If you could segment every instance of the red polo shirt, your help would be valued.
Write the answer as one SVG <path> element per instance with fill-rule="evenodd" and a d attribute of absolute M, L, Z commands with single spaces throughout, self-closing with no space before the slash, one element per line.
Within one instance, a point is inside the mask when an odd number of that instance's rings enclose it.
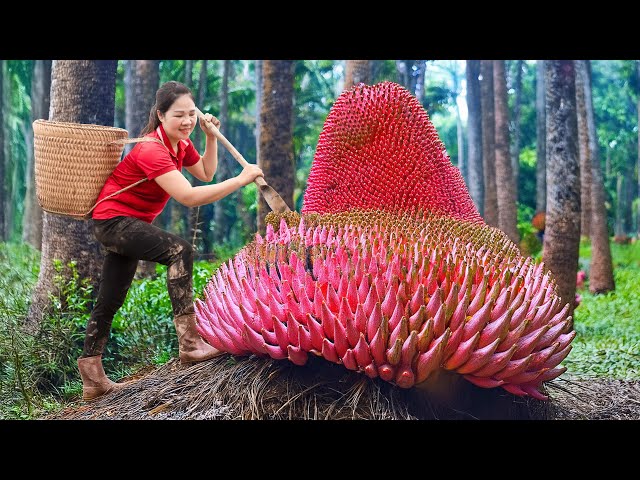
<path fill-rule="evenodd" d="M 130 216 L 151 223 L 155 218 L 162 211 L 170 197 L 153 179 L 172 170 L 181 171 L 183 167 L 191 166 L 199 162 L 200 156 L 190 139 L 178 142 L 178 153 L 174 152 L 170 142 L 161 124 L 157 129 L 145 136 L 158 138 L 162 140 L 167 148 L 156 142 L 140 142 L 118 164 L 106 182 L 99 195 L 97 201 L 144 178 L 150 179 L 101 203 L 94 209 L 92 218 L 101 220 L 121 216 Z"/>

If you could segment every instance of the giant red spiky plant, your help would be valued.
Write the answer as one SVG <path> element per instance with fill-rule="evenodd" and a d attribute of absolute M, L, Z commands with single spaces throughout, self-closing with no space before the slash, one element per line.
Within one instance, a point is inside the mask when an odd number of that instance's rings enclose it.
<path fill-rule="evenodd" d="M 569 305 L 561 306 L 552 274 L 522 255 L 502 231 L 485 225 L 469 195 L 459 171 L 451 163 L 425 110 L 405 88 L 387 81 L 374 86 L 358 85 L 339 96 L 326 119 L 308 180 L 302 214 L 268 215 L 266 237 L 259 236 L 216 272 L 204 291 L 204 300 L 195 301 L 200 334 L 215 347 L 237 355 L 257 354 L 304 365 L 310 353 L 406 388 L 423 382 L 438 368 L 456 372 L 476 385 L 488 388 L 500 386 L 514 394 L 546 399 L 539 387 L 566 370 L 558 365 L 569 353 L 575 332 L 570 330 Z"/>

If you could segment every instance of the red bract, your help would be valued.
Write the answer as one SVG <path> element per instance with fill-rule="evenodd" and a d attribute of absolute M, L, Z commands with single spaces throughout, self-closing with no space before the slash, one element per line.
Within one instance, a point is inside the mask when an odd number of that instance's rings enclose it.
<path fill-rule="evenodd" d="M 344 93 L 337 99 L 328 116 L 320 136 L 307 184 L 302 213 L 336 213 L 353 209 L 399 211 L 421 210 L 444 214 L 461 220 L 483 222 L 467 190 L 459 170 L 453 166 L 426 112 L 415 97 L 397 83 L 383 82 L 372 87 L 361 84 Z"/>
<path fill-rule="evenodd" d="M 487 388 L 500 386 L 512 393 L 546 399 L 540 390 L 542 384 L 566 371 L 558 365 L 569 354 L 574 335 L 567 305 L 561 306 L 552 275 L 522 255 L 502 231 L 483 224 L 457 171 L 450 163 L 426 114 L 408 92 L 395 84 L 385 83 L 372 87 L 361 85 L 339 97 L 325 125 L 305 196 L 304 213 L 268 214 L 266 237 L 259 236 L 216 272 L 204 291 L 204 300 L 195 301 L 200 334 L 216 348 L 238 355 L 254 354 L 304 365 L 310 353 L 353 370 L 409 388 L 428 379 L 438 369 L 454 371 L 476 385 Z M 384 168 L 375 168 L 371 158 L 384 164 Z"/>

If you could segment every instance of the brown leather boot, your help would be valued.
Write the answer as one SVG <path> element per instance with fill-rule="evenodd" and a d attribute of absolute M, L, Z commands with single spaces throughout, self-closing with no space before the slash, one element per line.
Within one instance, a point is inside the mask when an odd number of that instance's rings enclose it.
<path fill-rule="evenodd" d="M 77 362 L 83 384 L 83 400 L 87 401 L 95 399 L 108 393 L 122 389 L 126 383 L 118 383 L 111 381 L 106 375 L 102 363 L 102 355 L 88 357 L 78 358 Z"/>
<path fill-rule="evenodd" d="M 174 317 L 174 323 L 178 337 L 179 349 L 179 357 L 181 363 L 189 363 L 198 362 L 210 359 L 225 353 L 219 350 L 205 342 L 197 331 L 195 321 L 195 313 L 181 315 Z"/>

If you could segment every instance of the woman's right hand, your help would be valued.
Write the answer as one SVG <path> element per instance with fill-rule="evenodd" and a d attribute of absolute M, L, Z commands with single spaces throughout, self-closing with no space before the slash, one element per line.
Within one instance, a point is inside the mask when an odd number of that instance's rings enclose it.
<path fill-rule="evenodd" d="M 248 164 L 243 170 L 237 177 L 240 181 L 243 187 L 253 182 L 258 176 L 265 177 L 262 171 L 257 165 L 253 164 Z"/>

